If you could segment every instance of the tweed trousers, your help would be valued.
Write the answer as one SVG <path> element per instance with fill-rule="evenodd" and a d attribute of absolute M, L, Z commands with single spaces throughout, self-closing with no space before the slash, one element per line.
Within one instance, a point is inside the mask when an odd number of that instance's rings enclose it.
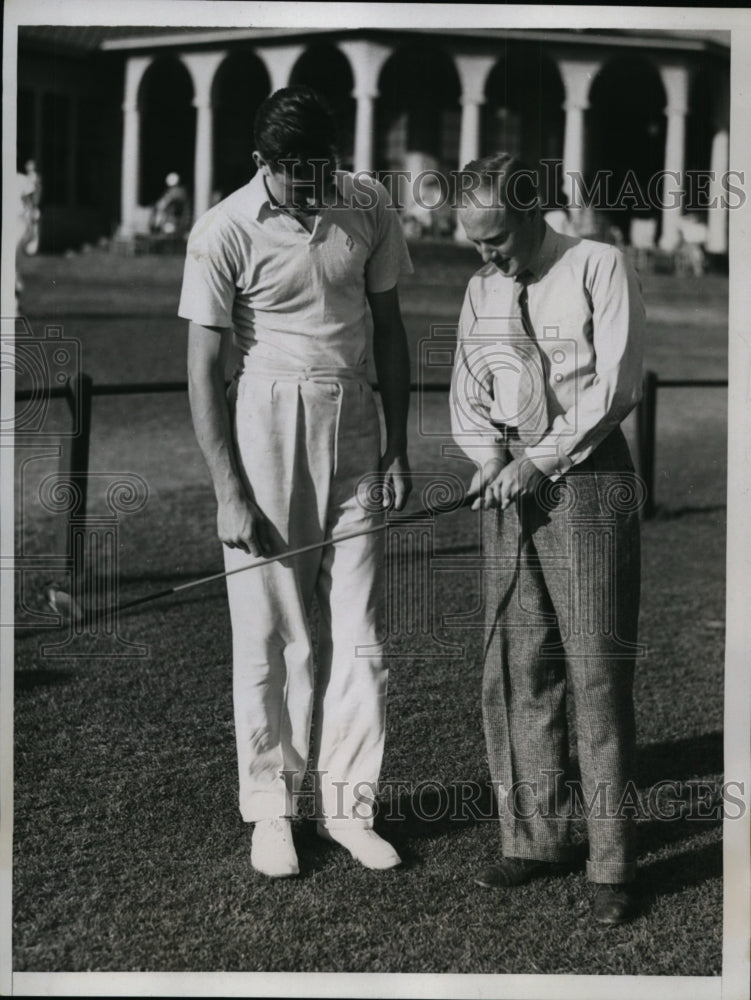
<path fill-rule="evenodd" d="M 633 688 L 640 582 L 640 545 L 638 511 L 640 491 L 623 433 L 618 428 L 584 461 L 555 482 L 545 478 L 534 496 L 523 497 L 505 509 L 485 512 L 483 526 L 486 575 L 487 634 L 483 686 L 483 715 L 491 776 L 498 800 L 503 855 L 560 862 L 571 858 L 571 821 L 576 798 L 586 814 L 589 845 L 588 878 L 595 882 L 629 882 L 636 876 L 633 810 L 624 808 L 633 774 L 635 751 Z M 570 781 L 567 699 L 574 711 L 581 786 Z"/>

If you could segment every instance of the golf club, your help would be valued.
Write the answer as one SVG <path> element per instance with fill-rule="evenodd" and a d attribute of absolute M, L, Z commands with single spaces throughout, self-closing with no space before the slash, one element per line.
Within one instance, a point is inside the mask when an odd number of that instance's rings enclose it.
<path fill-rule="evenodd" d="M 262 559 L 249 565 L 227 571 L 214 573 L 197 579 L 152 593 L 118 605 L 87 610 L 86 616 L 78 601 L 52 581 L 46 582 L 44 590 L 46 603 L 52 611 L 61 616 L 61 624 L 66 621 L 81 622 L 85 617 L 90 623 L 107 614 L 113 615 L 178 593 L 196 587 L 242 572 L 253 570 L 281 560 L 291 558 L 346 540 L 385 530 L 392 522 L 385 520 L 380 524 L 367 528 L 332 536 L 316 542 Z M 409 515 L 410 523 L 431 519 L 438 515 L 469 507 L 476 498 L 476 494 L 466 494 L 459 503 L 439 511 L 424 509 Z"/>

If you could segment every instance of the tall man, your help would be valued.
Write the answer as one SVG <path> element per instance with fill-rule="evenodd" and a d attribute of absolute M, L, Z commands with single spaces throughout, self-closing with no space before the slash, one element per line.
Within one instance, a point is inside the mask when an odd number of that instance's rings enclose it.
<path fill-rule="evenodd" d="M 518 886 L 570 860 L 571 789 L 568 780 L 567 688 L 574 697 L 578 754 L 589 833 L 588 878 L 596 884 L 592 916 L 601 924 L 627 921 L 635 910 L 635 832 L 627 808 L 635 747 L 632 689 L 639 596 L 638 485 L 620 424 L 639 399 L 645 317 L 638 282 L 623 254 L 614 247 L 554 232 L 541 217 L 534 173 L 509 154 L 498 154 L 466 165 L 477 186 L 459 212 L 464 229 L 486 263 L 469 281 L 460 319 L 451 400 L 453 436 L 479 467 L 470 487 L 484 511 L 483 536 L 486 545 L 488 630 L 483 685 L 483 714 L 490 767 L 500 810 L 502 858 L 475 878 L 482 887 Z"/>
<path fill-rule="evenodd" d="M 197 438 L 210 470 L 218 504 L 218 528 L 228 571 L 251 565 L 256 558 L 376 526 L 384 514 L 361 502 L 358 489 L 363 478 L 380 470 L 396 510 L 404 506 L 410 487 L 405 435 L 409 395 L 409 362 L 396 279 L 412 269 L 398 218 L 381 184 L 335 170 L 336 123 L 318 96 L 306 87 L 278 90 L 260 106 L 255 121 L 255 178 L 198 219 L 190 235 L 179 314 L 190 320 L 188 359 L 191 409 Z M 383 749 L 387 669 L 379 651 L 379 609 L 382 587 L 382 533 L 376 532 L 227 577 L 233 637 L 233 685 L 241 815 L 253 824 L 251 863 L 272 878 L 293 875 L 299 870 L 289 822 L 311 750 L 320 836 L 342 843 L 366 867 L 387 869 L 401 862 L 394 848 L 375 833 L 367 801 L 379 775 Z M 365 375 L 369 323 L 372 318 L 373 356 L 383 401 L 387 439 L 381 455 L 379 416 Z M 226 401 L 224 393 L 225 364 L 232 340 L 243 354 L 243 368 Z M 318 657 L 315 671 L 307 614 L 316 595 L 319 609 Z"/>

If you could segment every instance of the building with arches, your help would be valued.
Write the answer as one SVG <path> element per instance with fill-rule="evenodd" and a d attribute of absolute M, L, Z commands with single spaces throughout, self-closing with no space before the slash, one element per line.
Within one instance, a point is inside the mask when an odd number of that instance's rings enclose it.
<path fill-rule="evenodd" d="M 252 173 L 252 121 L 257 106 L 270 92 L 293 83 L 310 83 L 330 101 L 341 125 L 343 166 L 359 171 L 435 171 L 448 178 L 471 159 L 502 148 L 551 165 L 544 178 L 543 195 L 548 206 L 566 201 L 576 210 L 596 206 L 627 239 L 636 220 L 649 224 L 663 249 L 679 243 L 682 219 L 689 213 L 706 224 L 708 252 L 721 255 L 727 252 L 729 116 L 729 33 L 697 31 L 459 29 L 320 29 L 94 28 L 38 26 L 19 28 L 18 99 L 18 158 L 38 161 L 45 183 L 43 249 L 62 249 L 78 240 L 139 231 L 169 172 L 178 172 L 190 193 L 194 217 L 247 181 Z"/>

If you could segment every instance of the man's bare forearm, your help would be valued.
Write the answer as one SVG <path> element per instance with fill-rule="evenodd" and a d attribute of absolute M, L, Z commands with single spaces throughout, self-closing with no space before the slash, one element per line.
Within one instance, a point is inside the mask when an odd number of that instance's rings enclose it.
<path fill-rule="evenodd" d="M 189 381 L 189 394 L 192 417 L 196 438 L 209 470 L 217 500 L 225 502 L 243 493 L 235 460 L 227 403 L 212 381 L 191 377 Z"/>
<path fill-rule="evenodd" d="M 238 472 L 234 451 L 229 411 L 225 392 L 224 377 L 224 359 L 226 355 L 226 347 L 224 343 L 216 349 L 204 350 L 199 339 L 204 333 L 192 330 L 193 341 L 189 350 L 188 377 L 189 399 L 195 435 L 209 470 L 217 500 L 221 503 L 237 498 L 244 493 Z M 207 334 L 221 336 L 218 332 L 206 330 Z"/>
<path fill-rule="evenodd" d="M 407 451 L 407 422 L 410 399 L 410 384 L 409 359 L 405 336 L 402 329 L 403 338 L 398 336 L 381 339 L 374 348 L 374 358 L 378 382 L 382 401 L 387 433 L 387 449 L 402 454 Z"/>
<path fill-rule="evenodd" d="M 235 453 L 230 416 L 224 385 L 224 373 L 231 332 L 217 328 L 203 327 L 191 323 L 189 331 L 188 372 L 189 398 L 196 437 L 209 469 L 217 500 L 217 530 L 220 540 L 230 548 L 240 548 L 255 557 L 269 552 L 269 537 L 266 519 L 250 496 L 241 478 Z"/>
<path fill-rule="evenodd" d="M 401 316 L 396 288 L 388 292 L 370 295 L 369 299 L 374 321 L 373 354 L 383 407 L 387 434 L 387 451 L 405 456 L 407 448 L 407 422 L 410 400 L 410 363 L 406 333 Z"/>

